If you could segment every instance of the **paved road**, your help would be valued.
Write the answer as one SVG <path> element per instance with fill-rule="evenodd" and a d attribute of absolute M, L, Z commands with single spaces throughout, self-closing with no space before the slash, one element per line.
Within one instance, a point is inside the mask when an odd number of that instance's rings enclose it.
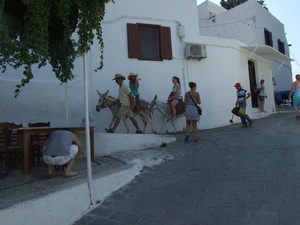
<path fill-rule="evenodd" d="M 251 128 L 240 128 L 241 124 L 235 124 L 222 128 L 200 131 L 198 143 L 184 143 L 184 133 L 177 134 L 179 140 L 166 148 L 186 154 L 177 154 L 174 160 L 168 161 L 154 167 L 145 169 L 137 178 L 108 198 L 99 206 L 87 214 L 74 224 L 79 225 L 300 225 L 300 120 L 295 120 L 295 113 L 279 113 L 263 119 L 255 120 Z"/>

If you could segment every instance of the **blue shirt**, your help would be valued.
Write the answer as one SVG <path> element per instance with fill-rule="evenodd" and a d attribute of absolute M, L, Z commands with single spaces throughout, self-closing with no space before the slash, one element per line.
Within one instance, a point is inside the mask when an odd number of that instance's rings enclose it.
<path fill-rule="evenodd" d="M 131 83 L 129 84 L 131 92 L 134 96 L 137 96 L 138 95 L 138 91 L 135 87 L 135 83 Z"/>
<path fill-rule="evenodd" d="M 294 95 L 300 95 L 300 86 L 295 86 L 294 91 Z"/>
<path fill-rule="evenodd" d="M 70 154 L 70 150 L 69 152 L 70 147 L 72 144 L 72 138 L 71 133 L 70 131 L 62 130 L 56 130 L 58 131 L 54 131 L 50 136 L 47 145 L 45 146 L 44 153 L 45 155 L 58 156 L 65 156 Z"/>

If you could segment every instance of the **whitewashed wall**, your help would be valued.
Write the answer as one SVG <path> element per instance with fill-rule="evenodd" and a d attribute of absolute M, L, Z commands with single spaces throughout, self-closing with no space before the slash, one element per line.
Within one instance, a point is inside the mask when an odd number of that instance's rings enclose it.
<path fill-rule="evenodd" d="M 287 39 L 286 40 L 284 25 L 275 17 L 258 3 L 254 0 L 251 0 L 229 10 L 223 11 L 219 11 L 223 8 L 211 2 L 207 1 L 198 6 L 199 22 L 200 35 L 211 36 L 225 38 L 234 38 L 248 45 L 265 45 L 264 28 L 265 28 L 272 32 L 273 43 L 273 47 L 278 50 L 278 45 L 277 40 L 279 39 L 284 42 L 286 55 L 289 56 L 289 51 Z M 293 79 L 291 66 L 291 62 L 284 62 L 283 66 L 281 61 L 270 61 L 270 65 L 273 75 L 276 79 L 277 83 L 277 90 L 282 91 L 289 90 Z M 208 12 L 213 12 L 217 16 L 213 19 L 208 17 L 209 13 Z M 208 10 L 205 15 L 205 10 Z"/>
<path fill-rule="evenodd" d="M 249 53 L 240 49 L 242 43 L 235 40 L 199 36 L 197 5 L 196 1 L 166 0 L 162 1 L 158 0 L 132 0 L 128 2 L 117 0 L 115 4 L 108 4 L 105 18 L 103 22 L 103 34 L 105 46 L 104 55 L 104 68 L 98 72 L 93 72 L 99 61 L 99 49 L 96 43 L 87 55 L 89 79 L 89 107 L 91 115 L 95 119 L 96 132 L 105 132 L 104 128 L 108 126 L 111 114 L 107 109 L 97 113 L 95 109 L 98 99 L 97 89 L 102 93 L 108 90 L 110 95 L 117 97 L 118 87 L 112 79 L 116 73 L 121 73 L 127 77 L 128 73 L 132 71 L 138 73 L 141 78 L 140 89 L 141 97 L 150 102 L 156 93 L 159 101 L 165 101 L 172 88 L 171 78 L 175 75 L 181 78 L 183 88 L 182 92 L 187 91 L 187 85 L 189 81 L 197 82 L 202 101 L 203 115 L 199 124 L 199 129 L 205 129 L 228 125 L 228 121 L 231 116 L 230 112 L 235 102 L 235 90 L 233 86 L 235 82 L 241 82 L 245 88 L 249 90 L 249 84 L 247 62 Z M 76 76 L 74 80 L 68 83 L 67 88 L 58 82 L 49 68 L 34 71 L 39 75 L 25 87 L 21 89 L 21 93 L 18 98 L 14 98 L 14 87 L 20 79 L 21 71 L 10 70 L 1 75 L 0 86 L 1 99 L 0 104 L 0 121 L 12 121 L 25 124 L 29 122 L 50 121 L 53 126 L 66 125 L 66 98 L 68 103 L 69 125 L 80 125 L 84 115 L 83 62 L 81 57 L 76 62 L 74 72 Z M 142 23 L 157 24 L 171 27 L 173 59 L 159 62 L 137 60 L 128 58 L 127 45 L 126 23 Z M 200 61 L 196 60 L 186 60 L 184 56 L 184 47 L 187 42 L 207 44 L 207 58 Z M 256 62 L 257 73 L 272 78 L 269 70 L 268 61 L 254 55 Z M 177 35 L 178 21 L 185 27 L 185 38 L 181 41 Z M 162 116 L 156 111 L 153 115 L 157 130 L 160 126 Z M 185 119 L 181 118 L 176 124 L 178 131 L 185 130 Z M 249 104 L 247 111 L 254 118 L 258 118 L 257 109 L 252 109 Z M 266 104 L 267 110 L 271 112 L 274 105 L 270 98 Z M 121 123 L 116 131 L 120 133 L 126 131 Z M 173 131 L 171 126 L 167 125 L 163 131 Z M 136 131 L 129 120 L 132 132 Z M 138 118 L 139 125 L 142 126 L 141 122 Z M 149 127 L 146 132 L 151 132 Z"/>

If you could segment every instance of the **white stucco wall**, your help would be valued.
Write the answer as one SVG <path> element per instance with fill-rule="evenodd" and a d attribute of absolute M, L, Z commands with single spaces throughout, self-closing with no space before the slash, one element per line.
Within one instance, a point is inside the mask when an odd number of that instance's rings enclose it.
<path fill-rule="evenodd" d="M 87 53 L 89 81 L 89 105 L 90 113 L 94 120 L 97 133 L 105 132 L 104 128 L 108 126 L 112 114 L 107 110 L 102 110 L 98 114 L 95 109 L 98 99 L 97 89 L 101 94 L 108 90 L 111 96 L 117 97 L 118 87 L 112 79 L 116 73 L 121 73 L 127 77 L 128 73 L 132 71 L 138 73 L 141 79 L 139 88 L 142 98 L 150 102 L 157 93 L 159 101 L 165 101 L 172 88 L 171 78 L 175 75 L 181 79 L 182 85 L 182 95 L 187 89 L 188 82 L 193 81 L 197 83 L 202 100 L 203 115 L 198 125 L 199 129 L 205 129 L 228 125 L 228 121 L 231 116 L 231 110 L 234 105 L 236 96 L 233 86 L 235 82 L 241 82 L 245 88 L 249 91 L 249 81 L 247 63 L 250 52 L 240 50 L 241 42 L 234 40 L 199 36 L 197 5 L 196 1 L 167 0 L 161 1 L 132 0 L 128 2 L 117 0 L 115 4 L 107 4 L 106 15 L 103 23 L 103 36 L 105 45 L 104 54 L 104 68 L 96 73 L 94 69 L 98 66 L 99 50 L 97 43 L 93 46 L 91 51 Z M 84 107 L 83 66 L 82 57 L 79 57 L 75 64 L 74 72 L 76 76 L 74 80 L 68 83 L 66 92 L 65 85 L 60 85 L 49 68 L 45 68 L 35 71 L 38 76 L 22 89 L 19 98 L 14 98 L 13 88 L 21 78 L 22 71 L 15 71 L 10 69 L 0 78 L 0 93 L 2 97 L 0 103 L 0 117 L 2 121 L 11 121 L 25 124 L 29 122 L 50 121 L 52 126 L 59 126 L 67 124 L 66 119 L 66 100 L 68 104 L 69 125 L 76 126 L 80 125 L 85 114 Z M 144 61 L 128 58 L 127 45 L 127 32 L 126 23 L 148 23 L 171 27 L 173 59 L 161 61 Z M 194 43 L 207 44 L 207 58 L 200 61 L 196 60 L 186 60 L 184 54 L 184 45 L 189 42 Z M 262 76 L 271 77 L 271 73 L 268 74 L 268 61 L 253 55 L 256 62 L 258 78 Z M 162 116 L 157 111 L 152 114 L 156 129 L 160 129 Z M 186 36 L 181 40 L 177 35 L 177 29 L 178 23 L 182 24 L 185 28 Z M 257 109 L 248 104 L 247 112 L 252 118 L 258 118 Z M 271 92 L 265 106 L 268 111 L 272 112 L 274 105 Z M 185 130 L 185 118 L 177 120 L 176 126 L 178 131 Z M 116 131 L 118 133 L 125 132 L 124 124 L 120 124 Z M 169 123 L 163 131 L 173 132 L 173 128 Z M 131 132 L 136 132 L 129 120 Z M 140 119 L 137 120 L 142 128 Z M 269 84 L 265 84 L 270 91 Z M 151 132 L 149 127 L 146 132 Z"/>
<path fill-rule="evenodd" d="M 221 9 L 223 8 L 211 2 L 207 1 L 198 6 L 199 22 L 200 35 L 211 36 L 225 38 L 234 38 L 248 45 L 265 45 L 264 27 L 272 33 L 273 47 L 278 50 L 278 44 L 277 40 L 279 39 L 285 44 L 285 54 L 289 57 L 289 51 L 287 39 L 286 40 L 284 25 L 267 10 L 254 0 L 250 0 L 246 2 L 222 13 L 217 13 L 217 8 Z M 270 65 L 273 76 L 276 78 L 277 84 L 276 90 L 281 91 L 289 90 L 293 79 L 291 66 L 291 62 L 286 62 L 282 65 L 283 61 L 270 61 Z M 204 10 L 209 10 L 209 12 L 216 12 L 216 17 L 209 19 L 201 14 L 207 15 Z"/>

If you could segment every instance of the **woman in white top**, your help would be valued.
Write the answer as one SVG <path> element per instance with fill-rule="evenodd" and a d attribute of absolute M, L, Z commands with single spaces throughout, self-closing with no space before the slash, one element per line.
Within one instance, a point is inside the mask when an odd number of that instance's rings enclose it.
<path fill-rule="evenodd" d="M 176 104 L 180 101 L 182 101 L 181 90 L 180 79 L 178 77 L 174 76 L 173 75 L 172 81 L 174 85 L 173 84 L 173 89 L 170 95 L 169 96 L 168 101 L 170 105 L 173 117 L 173 122 L 177 121 L 176 120 L 176 107 L 175 109 Z"/>

